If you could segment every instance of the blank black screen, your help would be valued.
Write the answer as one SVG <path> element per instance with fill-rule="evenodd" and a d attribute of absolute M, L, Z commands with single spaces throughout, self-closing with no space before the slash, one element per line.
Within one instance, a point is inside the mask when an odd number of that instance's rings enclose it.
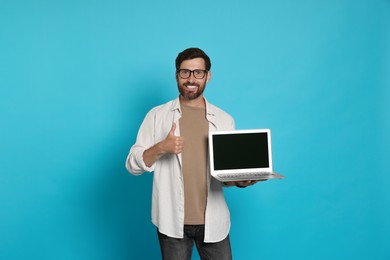
<path fill-rule="evenodd" d="M 245 133 L 239 134 L 234 134 L 214 135 L 212 140 L 214 149 L 214 169 L 217 170 L 240 169 L 259 168 L 269 167 L 267 133 Z"/>

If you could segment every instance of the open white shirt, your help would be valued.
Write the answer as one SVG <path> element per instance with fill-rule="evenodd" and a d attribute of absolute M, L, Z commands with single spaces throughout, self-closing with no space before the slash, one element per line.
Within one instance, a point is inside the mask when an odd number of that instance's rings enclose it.
<path fill-rule="evenodd" d="M 175 135 L 180 137 L 179 120 L 181 116 L 181 111 L 179 98 L 156 107 L 149 111 L 140 127 L 137 137 L 136 143 L 132 146 L 126 161 L 126 167 L 129 172 L 135 175 L 139 175 L 145 172 L 154 172 L 153 179 L 152 208 L 152 223 L 157 226 L 160 232 L 170 237 L 179 238 L 183 238 L 184 216 L 184 189 L 183 178 L 181 170 L 181 154 L 171 154 L 163 156 L 150 167 L 146 166 L 143 160 L 143 155 L 144 151 L 166 138 L 174 122 L 176 123 Z M 229 234 L 230 226 L 230 214 L 222 190 L 222 183 L 217 180 L 212 178 L 208 169 L 207 178 L 208 190 L 207 203 L 205 215 L 205 233 L 204 242 L 217 242 L 223 240 Z M 234 130 L 234 119 L 228 114 L 205 100 L 206 104 L 206 118 L 209 123 L 209 131 Z"/>

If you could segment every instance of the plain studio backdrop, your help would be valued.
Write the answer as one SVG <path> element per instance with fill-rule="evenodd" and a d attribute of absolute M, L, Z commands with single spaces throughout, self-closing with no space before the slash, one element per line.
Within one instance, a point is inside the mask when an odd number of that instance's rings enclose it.
<path fill-rule="evenodd" d="M 152 174 L 135 177 L 126 172 L 124 165 L 128 150 L 135 140 L 138 129 L 148 109 L 177 97 L 174 62 L 178 53 L 187 47 L 201 47 L 211 56 L 213 77 L 205 92 L 207 99 L 235 117 L 237 129 L 268 128 L 272 129 L 274 169 L 288 177 L 284 180 L 264 182 L 245 189 L 230 188 L 225 190 L 232 217 L 231 238 L 234 260 L 319 259 L 390 259 L 390 184 L 389 169 L 385 170 L 385 161 L 389 159 L 390 63 L 390 4 L 389 0 L 273 1 L 109 1 L 105 0 L 51 1 L 1 0 L 0 9 L 0 258 L 10 260 L 28 259 L 51 260 L 159 259 L 160 255 L 156 231 L 150 220 Z"/>

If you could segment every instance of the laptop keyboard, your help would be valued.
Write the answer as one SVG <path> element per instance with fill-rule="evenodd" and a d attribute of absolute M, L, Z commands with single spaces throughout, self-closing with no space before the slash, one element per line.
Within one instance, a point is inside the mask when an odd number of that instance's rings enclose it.
<path fill-rule="evenodd" d="M 222 174 L 218 174 L 218 176 L 220 179 L 227 180 L 232 180 L 241 179 L 246 180 L 255 179 L 259 179 L 259 178 L 268 176 L 272 174 L 271 172 L 252 172 L 248 173 L 238 173 Z"/>

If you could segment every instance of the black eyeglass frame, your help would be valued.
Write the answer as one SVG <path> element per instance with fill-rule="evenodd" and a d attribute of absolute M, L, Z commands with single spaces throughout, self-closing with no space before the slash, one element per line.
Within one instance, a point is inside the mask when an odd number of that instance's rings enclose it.
<path fill-rule="evenodd" d="M 195 79 L 201 79 L 206 78 L 204 77 L 208 74 L 208 70 L 194 69 L 196 70 L 183 69 L 179 69 L 175 72 L 179 75 L 179 77 L 183 79 L 187 79 L 191 77 L 191 74 L 193 74 Z M 181 71 L 185 71 L 190 73 L 189 74 L 188 77 L 182 77 L 180 74 Z M 195 72 L 198 72 L 196 71 L 201 72 L 199 71 L 204 72 L 204 73 L 203 77 L 199 78 L 196 76 Z"/>

